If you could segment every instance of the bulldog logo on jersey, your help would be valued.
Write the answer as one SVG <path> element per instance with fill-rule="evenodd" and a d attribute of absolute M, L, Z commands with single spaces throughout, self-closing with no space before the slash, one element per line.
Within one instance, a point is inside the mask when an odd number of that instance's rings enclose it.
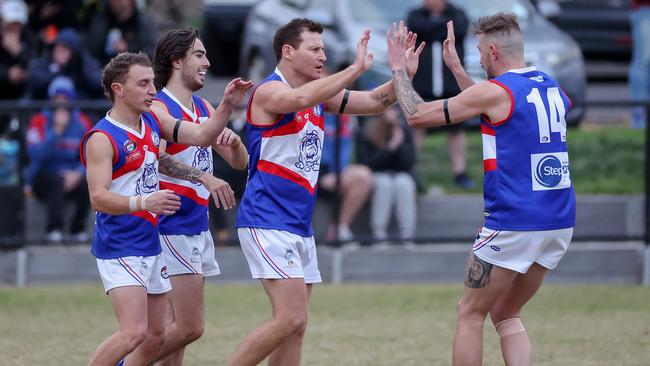
<path fill-rule="evenodd" d="M 313 130 L 308 132 L 302 139 L 299 148 L 299 161 L 295 163 L 296 167 L 307 172 L 312 171 L 318 171 L 321 155 L 322 147 L 322 143 L 318 134 L 316 131 Z"/>
<path fill-rule="evenodd" d="M 197 147 L 196 151 L 193 158 L 192 167 L 200 170 L 207 173 L 212 174 L 212 162 L 210 154 L 208 148 L 204 147 Z M 194 181 L 191 182 L 199 186 L 201 183 Z"/>
<path fill-rule="evenodd" d="M 155 167 L 154 163 L 145 163 L 144 171 L 140 177 L 136 182 L 136 193 L 137 195 L 155 192 L 158 188 L 158 176 Z"/>

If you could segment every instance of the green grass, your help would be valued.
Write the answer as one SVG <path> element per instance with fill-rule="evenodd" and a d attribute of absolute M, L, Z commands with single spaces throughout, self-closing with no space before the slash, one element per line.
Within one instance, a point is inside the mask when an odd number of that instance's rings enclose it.
<path fill-rule="evenodd" d="M 618 194 L 632 194 L 643 193 L 645 180 L 644 173 L 644 162 L 645 130 L 635 130 L 617 127 L 593 130 L 569 129 L 568 135 L 572 182 L 577 193 Z M 426 137 L 417 166 L 417 172 L 427 187 L 438 186 L 446 192 L 451 193 L 465 192 L 453 186 L 449 157 L 446 147 L 446 134 L 435 134 Z M 477 181 L 477 187 L 472 192 L 482 192 L 482 179 L 483 175 L 482 152 L 480 131 L 468 130 L 468 157 L 467 166 L 468 174 Z"/>
<path fill-rule="evenodd" d="M 355 365 L 380 366 L 409 365 L 449 365 L 451 347 L 455 324 L 455 307 L 461 292 L 461 285 L 348 285 L 337 287 L 324 285 L 315 287 L 302 365 L 318 366 Z M 533 342 L 535 365 L 647 365 L 650 346 L 650 296 L 647 288 L 602 286 L 545 286 L 522 314 Z M 116 324 L 108 299 L 98 286 L 63 286 L 59 287 L 33 287 L 23 290 L 8 288 L 0 289 L 0 364 L 5 366 L 44 365 L 83 365 L 100 342 L 114 331 Z M 241 338 L 269 315 L 270 311 L 263 290 L 258 285 L 208 285 L 206 295 L 207 326 L 204 336 L 186 350 L 186 365 L 224 365 Z M 485 365 L 502 364 L 497 338 L 490 324 L 485 327 Z"/>

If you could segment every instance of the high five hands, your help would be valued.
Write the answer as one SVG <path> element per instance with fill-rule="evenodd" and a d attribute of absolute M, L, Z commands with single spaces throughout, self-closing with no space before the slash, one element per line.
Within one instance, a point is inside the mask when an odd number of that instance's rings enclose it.
<path fill-rule="evenodd" d="M 410 78 L 413 78 L 418 68 L 419 61 L 419 57 L 424 48 L 425 43 L 421 42 L 417 49 L 415 47 L 417 39 L 417 34 L 409 31 L 402 20 L 398 24 L 394 22 L 392 26 L 387 32 L 388 62 L 391 70 L 395 71 L 400 69 L 405 70 Z"/>

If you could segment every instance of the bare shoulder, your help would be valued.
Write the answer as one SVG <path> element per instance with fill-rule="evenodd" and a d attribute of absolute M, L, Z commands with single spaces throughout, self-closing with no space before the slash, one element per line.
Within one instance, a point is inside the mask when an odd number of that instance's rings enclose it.
<path fill-rule="evenodd" d="M 102 132 L 95 132 L 90 135 L 85 145 L 85 149 L 86 155 L 88 160 L 95 160 L 99 159 L 103 157 L 112 159 L 114 154 L 112 142 L 106 134 Z"/>
<path fill-rule="evenodd" d="M 291 89 L 287 84 L 278 80 L 272 80 L 274 81 L 269 81 L 259 86 L 255 89 L 254 96 L 254 103 L 259 105 L 272 100 L 281 93 L 287 91 Z"/>

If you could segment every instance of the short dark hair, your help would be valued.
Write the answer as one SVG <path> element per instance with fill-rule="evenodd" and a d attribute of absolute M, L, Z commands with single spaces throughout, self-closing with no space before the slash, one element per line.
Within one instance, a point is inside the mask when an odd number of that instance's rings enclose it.
<path fill-rule="evenodd" d="M 287 44 L 297 49 L 302 41 L 301 34 L 304 31 L 315 32 L 319 34 L 323 32 L 323 26 L 320 24 L 306 18 L 296 18 L 278 29 L 275 34 L 273 42 L 273 45 L 277 61 L 280 61 L 282 53 L 282 47 Z"/>
<path fill-rule="evenodd" d="M 158 42 L 156 46 L 153 67 L 155 76 L 154 83 L 157 90 L 161 90 L 166 85 L 170 78 L 173 70 L 172 62 L 179 59 L 183 59 L 199 37 L 199 32 L 196 28 L 190 27 L 172 30 L 165 34 Z"/>
<path fill-rule="evenodd" d="M 509 35 L 514 32 L 521 34 L 521 30 L 517 21 L 517 15 L 505 13 L 498 13 L 493 15 L 479 18 L 473 25 L 472 33 L 475 35 L 483 34 L 490 35 L 496 34 Z"/>
<path fill-rule="evenodd" d="M 138 65 L 146 67 L 151 67 L 151 62 L 148 56 L 142 52 L 135 53 L 129 52 L 123 52 L 112 58 L 102 71 L 102 84 L 106 96 L 112 101 L 114 101 L 114 94 L 111 88 L 111 84 L 115 82 L 123 83 L 126 81 L 126 77 L 132 65 Z"/>

